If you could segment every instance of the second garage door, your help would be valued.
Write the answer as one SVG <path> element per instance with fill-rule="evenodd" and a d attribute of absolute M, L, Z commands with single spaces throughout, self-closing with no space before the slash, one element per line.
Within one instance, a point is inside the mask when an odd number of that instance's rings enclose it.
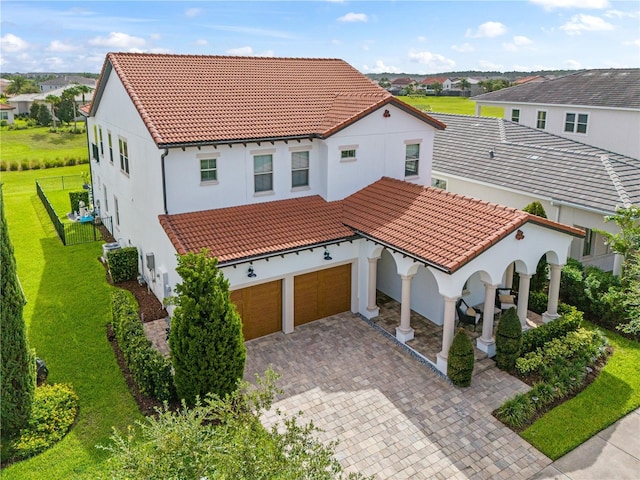
<path fill-rule="evenodd" d="M 340 266 L 296 276 L 294 282 L 294 322 L 296 326 L 301 325 L 322 318 L 349 310 L 351 306 L 351 264 Z"/>
<path fill-rule="evenodd" d="M 282 330 L 282 281 L 276 281 L 237 290 L 231 292 L 231 300 L 236 306 L 242 320 L 243 328 L 243 333 L 245 340 L 256 338 Z"/>

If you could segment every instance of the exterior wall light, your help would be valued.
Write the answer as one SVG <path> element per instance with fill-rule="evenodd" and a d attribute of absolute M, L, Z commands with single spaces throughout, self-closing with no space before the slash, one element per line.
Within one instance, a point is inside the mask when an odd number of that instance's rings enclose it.
<path fill-rule="evenodd" d="M 324 257 L 322 258 L 327 261 L 332 260 L 332 258 L 328 250 L 325 247 L 324 253 Z"/>
<path fill-rule="evenodd" d="M 254 272 L 254 268 L 253 266 L 249 266 L 247 275 L 249 278 L 253 278 L 257 276 L 258 275 Z"/>

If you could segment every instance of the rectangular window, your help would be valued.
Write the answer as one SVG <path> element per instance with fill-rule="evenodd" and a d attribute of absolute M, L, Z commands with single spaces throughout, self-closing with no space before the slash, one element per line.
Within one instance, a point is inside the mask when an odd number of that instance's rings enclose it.
<path fill-rule="evenodd" d="M 583 249 L 582 256 L 585 257 L 593 255 L 593 241 L 594 233 L 590 228 L 585 228 L 585 237 L 583 241 Z"/>
<path fill-rule="evenodd" d="M 405 161 L 405 177 L 417 176 L 419 172 L 419 168 L 420 144 L 406 144 Z"/>
<path fill-rule="evenodd" d="M 104 154 L 103 136 L 103 132 L 101 126 L 99 129 L 99 135 L 100 151 L 100 155 L 103 156 Z"/>
<path fill-rule="evenodd" d="M 268 192 L 273 190 L 273 158 L 272 154 L 268 154 L 264 155 L 254 155 L 254 189 L 255 193 L 264 192 Z"/>
<path fill-rule="evenodd" d="M 95 124 L 93 128 L 94 132 L 94 140 L 92 144 L 92 156 L 95 161 L 99 162 L 98 138 L 98 132 L 97 127 Z"/>
<path fill-rule="evenodd" d="M 114 200 L 115 218 L 116 226 L 119 227 L 120 225 L 119 210 L 119 206 L 118 199 L 114 194 Z"/>
<path fill-rule="evenodd" d="M 299 187 L 305 187 L 309 186 L 309 151 L 300 151 L 298 152 L 292 152 L 291 162 L 292 160 L 292 188 Z"/>
<path fill-rule="evenodd" d="M 113 163 L 113 153 L 112 136 L 111 132 L 108 132 L 108 143 L 110 158 L 110 162 Z"/>
<path fill-rule="evenodd" d="M 106 185 L 103 185 L 104 203 L 104 209 L 105 215 L 108 211 L 109 213 L 108 194 Z"/>
<path fill-rule="evenodd" d="M 567 113 L 565 119 L 565 126 L 564 131 L 570 133 L 581 133 L 586 134 L 587 130 L 588 114 Z"/>
<path fill-rule="evenodd" d="M 445 190 L 447 190 L 447 180 L 435 178 L 436 177 L 432 177 L 431 184 L 431 186 L 437 188 Z"/>
<path fill-rule="evenodd" d="M 8 112 L 4 111 L 0 112 L 0 119 L 3 120 L 8 120 L 9 117 Z"/>
<path fill-rule="evenodd" d="M 129 174 L 129 166 L 128 149 L 128 145 L 125 139 L 120 138 L 119 141 L 120 165 L 120 169 L 127 174 Z"/>
<path fill-rule="evenodd" d="M 341 153 L 341 158 L 342 160 L 349 159 L 355 159 L 356 157 L 356 150 L 354 149 L 351 149 L 347 150 L 342 150 Z"/>
<path fill-rule="evenodd" d="M 201 182 L 213 182 L 217 181 L 217 158 L 211 158 L 209 159 L 200 159 L 200 172 Z"/>
<path fill-rule="evenodd" d="M 519 123 L 520 119 L 520 109 L 512 109 L 511 114 L 511 120 L 514 122 Z"/>
<path fill-rule="evenodd" d="M 546 130 L 546 122 L 547 112 L 545 111 L 538 111 L 537 114 L 537 119 L 536 128 L 544 130 L 545 128 Z"/>

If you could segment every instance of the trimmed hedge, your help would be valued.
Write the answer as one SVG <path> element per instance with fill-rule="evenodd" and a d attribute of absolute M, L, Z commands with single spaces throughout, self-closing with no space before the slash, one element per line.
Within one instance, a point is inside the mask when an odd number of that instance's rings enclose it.
<path fill-rule="evenodd" d="M 107 252 L 107 261 L 109 268 L 109 272 L 113 282 L 115 283 L 137 279 L 138 273 L 138 251 L 136 247 L 126 247 L 119 249 Z"/>
<path fill-rule="evenodd" d="M 520 356 L 522 345 L 522 327 L 515 308 L 510 308 L 500 318 L 496 332 L 496 364 L 501 370 L 512 371 L 515 367 L 516 359 Z"/>
<path fill-rule="evenodd" d="M 568 333 L 579 329 L 583 318 L 583 313 L 572 306 L 563 306 L 565 313 L 560 317 L 536 328 L 528 330 L 523 333 L 522 350 L 522 355 L 526 354 L 544 346 L 548 342 L 556 338 L 563 337 Z"/>
<path fill-rule="evenodd" d="M 145 335 L 142 323 L 138 317 L 135 299 L 130 293 L 123 290 L 117 289 L 112 294 L 112 306 L 113 326 L 117 341 L 130 371 L 141 392 L 160 401 L 168 401 L 174 398 L 175 391 L 171 369 L 171 363 L 155 349 Z"/>
<path fill-rule="evenodd" d="M 528 305 L 528 309 L 536 313 L 541 314 L 545 312 L 547 308 L 548 302 L 548 295 L 544 292 L 531 290 L 529 296 Z"/>
<path fill-rule="evenodd" d="M 78 212 L 80 207 L 79 206 L 80 201 L 83 201 L 86 207 L 89 208 L 89 193 L 87 189 L 82 191 L 77 191 L 69 192 L 69 195 L 71 207 L 71 212 Z M 23 170 L 27 170 L 24 167 Z"/>
<path fill-rule="evenodd" d="M 448 354 L 447 369 L 447 375 L 453 384 L 459 387 L 467 387 L 471 384 L 471 380 L 475 361 L 473 346 L 469 337 L 464 329 L 459 329 L 454 338 Z"/>

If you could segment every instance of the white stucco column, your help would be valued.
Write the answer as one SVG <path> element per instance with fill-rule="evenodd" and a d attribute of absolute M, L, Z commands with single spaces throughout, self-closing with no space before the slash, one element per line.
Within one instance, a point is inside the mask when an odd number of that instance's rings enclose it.
<path fill-rule="evenodd" d="M 624 262 L 624 258 L 623 255 L 615 253 L 614 257 L 613 274 L 616 276 L 621 276 Z"/>
<path fill-rule="evenodd" d="M 554 264 L 549 263 L 550 275 L 548 302 L 547 311 L 543 313 L 542 317 L 544 322 L 546 323 L 559 317 L 560 316 L 557 311 L 558 305 L 560 283 L 561 277 L 562 265 Z"/>
<path fill-rule="evenodd" d="M 505 288 L 510 289 L 513 287 L 513 283 L 514 271 L 515 264 L 511 263 L 507 268 L 505 276 Z"/>
<path fill-rule="evenodd" d="M 294 332 L 294 275 L 288 275 L 283 280 L 283 286 L 282 293 L 283 297 L 282 301 L 283 309 L 283 332 L 286 334 Z"/>
<path fill-rule="evenodd" d="M 379 312 L 376 302 L 376 295 L 377 273 L 377 266 L 378 258 L 368 258 L 368 278 L 367 301 L 367 311 L 373 315 L 370 318 L 377 316 Z"/>
<path fill-rule="evenodd" d="M 400 326 L 396 328 L 396 337 L 400 342 L 405 343 L 414 338 L 414 331 L 410 325 L 411 301 L 411 281 L 414 275 L 400 275 L 402 280 L 401 301 L 401 311 Z"/>
<path fill-rule="evenodd" d="M 486 353 L 490 357 L 495 356 L 495 340 L 493 336 L 495 297 L 497 285 L 495 285 L 484 283 L 485 289 L 485 296 L 483 308 L 483 324 L 481 337 L 477 339 L 477 348 Z"/>
<path fill-rule="evenodd" d="M 444 296 L 444 310 L 443 331 L 442 350 L 437 354 L 436 365 L 440 371 L 446 374 L 447 370 L 447 362 L 449 349 L 453 341 L 455 326 L 455 303 L 457 299 L 456 297 L 448 297 Z"/>
<path fill-rule="evenodd" d="M 520 320 L 522 326 L 524 330 L 529 328 L 526 322 L 527 318 L 528 308 L 528 299 L 530 287 L 530 283 L 531 275 L 529 274 L 519 273 L 519 287 L 517 309 L 517 313 Z"/>

